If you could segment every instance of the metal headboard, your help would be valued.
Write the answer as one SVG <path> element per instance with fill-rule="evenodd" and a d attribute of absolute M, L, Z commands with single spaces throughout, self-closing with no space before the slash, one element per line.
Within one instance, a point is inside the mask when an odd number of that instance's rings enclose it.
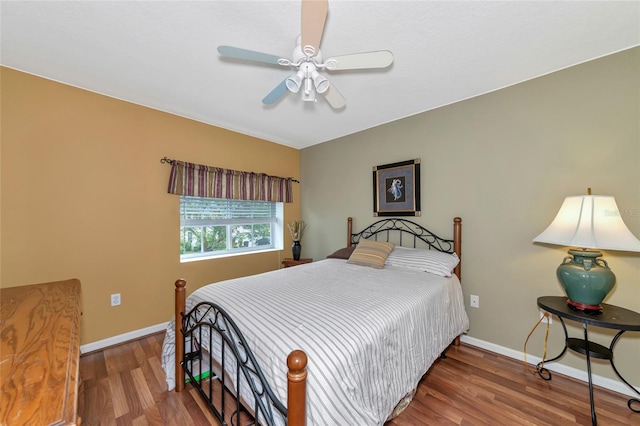
<path fill-rule="evenodd" d="M 407 247 L 417 247 L 420 242 L 424 243 L 425 248 L 432 249 L 447 253 L 456 253 L 461 259 L 461 224 L 462 220 L 458 217 L 454 218 L 453 235 L 453 239 L 445 239 L 428 230 L 421 225 L 409 220 L 400 218 L 389 218 L 380 220 L 370 225 L 361 231 L 356 233 L 352 231 L 353 223 L 353 219 L 349 216 L 347 230 L 347 246 L 350 247 L 358 244 L 361 239 L 367 239 L 377 241 L 389 241 L 393 239 L 396 244 Z M 456 275 L 460 278 L 460 265 L 458 265 L 455 271 Z"/>

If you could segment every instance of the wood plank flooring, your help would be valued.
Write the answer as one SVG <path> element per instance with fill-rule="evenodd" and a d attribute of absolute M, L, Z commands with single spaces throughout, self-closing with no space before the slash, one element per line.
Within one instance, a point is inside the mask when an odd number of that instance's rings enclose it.
<path fill-rule="evenodd" d="M 589 404 L 588 387 L 585 383 L 554 373 L 552 381 L 545 381 L 527 371 L 522 362 L 491 353 L 468 345 L 463 344 L 447 350 L 447 358 L 438 360 L 424 377 L 411 404 L 401 415 L 384 426 L 459 425 L 591 425 Z M 160 359 L 164 332 L 81 356 L 80 375 L 82 380 L 79 399 L 79 412 L 84 426 L 99 425 L 208 425 L 217 423 L 194 390 L 188 385 L 182 393 L 168 392 Z M 627 409 L 627 396 L 596 387 L 594 392 L 599 425 L 640 425 L 640 415 Z"/>

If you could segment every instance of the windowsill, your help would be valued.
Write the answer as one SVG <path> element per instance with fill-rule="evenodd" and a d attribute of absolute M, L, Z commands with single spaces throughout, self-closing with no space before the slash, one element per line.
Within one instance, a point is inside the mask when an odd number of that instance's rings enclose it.
<path fill-rule="evenodd" d="M 197 257 L 192 258 L 180 259 L 180 263 L 188 263 L 200 261 L 212 260 L 231 257 L 249 255 L 261 253 L 273 252 L 277 251 L 281 251 L 283 249 L 273 248 L 268 249 L 243 252 L 233 253 L 229 253 L 216 255 Z"/>

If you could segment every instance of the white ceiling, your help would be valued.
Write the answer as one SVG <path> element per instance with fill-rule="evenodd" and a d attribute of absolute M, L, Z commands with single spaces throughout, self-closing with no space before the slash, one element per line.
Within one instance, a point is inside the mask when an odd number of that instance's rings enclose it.
<path fill-rule="evenodd" d="M 296 148 L 306 147 L 479 95 L 640 44 L 640 1 L 373 1 L 329 0 L 329 11 L 321 47 L 325 57 L 387 49 L 394 53 L 394 64 L 385 70 L 324 73 L 348 101 L 345 109 L 334 111 L 320 95 L 317 103 L 303 102 L 299 96 L 288 92 L 276 105 L 264 106 L 260 100 L 292 72 L 285 68 L 220 58 L 216 46 L 230 45 L 289 58 L 300 29 L 300 1 L 4 1 L 0 4 L 1 24 L 0 64 L 74 86 Z"/>

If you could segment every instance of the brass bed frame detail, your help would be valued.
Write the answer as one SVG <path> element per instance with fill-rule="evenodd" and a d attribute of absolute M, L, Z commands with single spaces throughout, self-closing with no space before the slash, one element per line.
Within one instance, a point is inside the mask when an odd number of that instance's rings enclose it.
<path fill-rule="evenodd" d="M 274 425 L 274 415 L 282 417 L 288 426 L 304 426 L 306 422 L 306 398 L 307 356 L 303 350 L 293 350 L 287 358 L 287 407 L 273 393 L 241 332 L 222 307 L 210 302 L 201 302 L 186 314 L 186 280 L 180 279 L 175 282 L 175 391 L 184 391 L 186 378 L 200 393 L 222 425 L 240 426 L 241 418 L 250 425 Z M 347 247 L 356 246 L 361 239 L 389 240 L 391 231 L 398 231 L 400 245 L 409 246 L 406 241 L 403 245 L 402 236 L 406 234 L 414 247 L 423 243 L 430 249 L 456 254 L 461 259 L 461 218 L 453 218 L 453 240 L 444 239 L 432 233 L 416 223 L 405 219 L 391 218 L 380 220 L 357 233 L 352 232 L 353 221 L 350 216 L 347 221 Z M 209 349 L 214 334 L 218 336 L 223 357 L 221 361 L 216 361 L 200 346 L 204 339 L 210 340 Z M 247 401 L 241 398 L 239 388 L 243 376 L 251 391 L 253 401 Z M 235 372 L 227 372 L 224 365 L 229 354 L 234 358 Z M 202 366 L 207 357 L 209 370 L 205 376 Z M 460 278 L 461 268 L 459 263 L 453 272 Z M 459 346 L 459 336 L 453 343 Z M 214 365 L 218 367 L 215 372 Z"/>

